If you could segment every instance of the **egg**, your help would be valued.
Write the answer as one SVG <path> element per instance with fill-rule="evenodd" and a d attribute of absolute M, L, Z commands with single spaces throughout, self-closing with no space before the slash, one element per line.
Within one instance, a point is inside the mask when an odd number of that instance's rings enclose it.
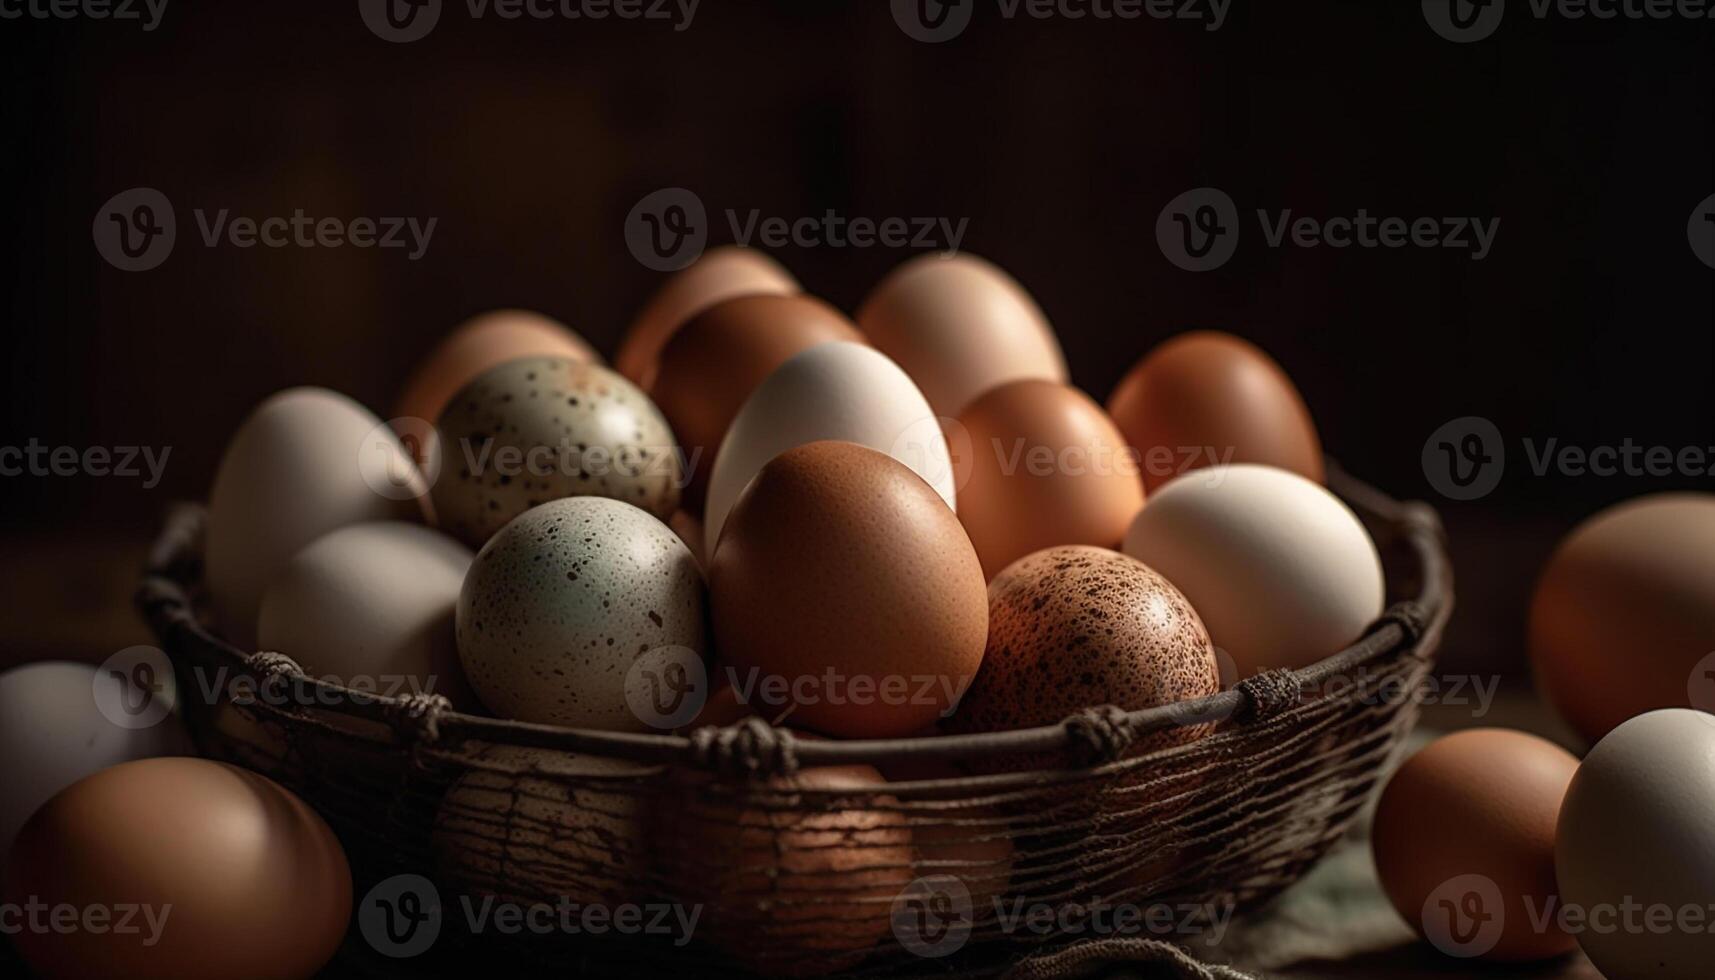
<path fill-rule="evenodd" d="M 1135 459 L 1103 409 L 1077 389 L 1054 382 L 1027 378 L 991 389 L 966 407 L 951 430 L 950 449 L 954 471 L 962 480 L 958 487 L 959 516 L 990 578 L 1012 562 L 1034 552 L 1057 545 L 1081 544 L 1117 548 L 1145 498 Z"/>
<path fill-rule="evenodd" d="M 422 521 L 426 487 L 414 461 L 389 427 L 357 403 L 325 388 L 293 388 L 268 398 L 243 422 L 226 449 L 210 492 L 205 552 L 206 581 L 223 634 L 241 648 L 254 649 L 257 615 L 265 588 L 298 550 L 333 530 L 350 524 L 386 520 Z"/>
<path fill-rule="evenodd" d="M 1158 346 L 1130 370 L 1109 398 L 1108 410 L 1131 446 L 1138 452 L 1148 493 L 1182 473 L 1224 463 L 1267 464 L 1293 472 L 1319 483 L 1325 478 L 1321 442 L 1307 407 L 1291 380 L 1274 360 L 1250 342 L 1223 332 L 1199 331 L 1181 335 Z"/>
<path fill-rule="evenodd" d="M 1536 587 L 1529 623 L 1529 648 L 1540 686 L 1573 727 L 1593 743 L 1630 717 L 1655 709 L 1691 706 L 1715 712 L 1715 493 L 1679 493 L 1645 496 L 1602 512 L 1573 531 L 1550 559 Z"/>
<path fill-rule="evenodd" d="M 681 510 L 676 512 L 668 519 L 668 525 L 692 553 L 701 568 L 706 565 L 706 557 L 704 549 L 704 529 L 701 520 L 685 511 Z"/>
<path fill-rule="evenodd" d="M 1210 695 L 1220 691 L 1219 669 L 1209 635 L 1193 606 L 1171 583 L 1139 561 L 1108 549 L 1070 544 L 1038 551 L 1007 566 L 988 588 L 989 631 L 981 669 L 962 703 L 942 727 L 954 733 L 990 732 L 1057 724 L 1084 709 L 1113 704 L 1130 712 Z M 1178 744 L 1205 734 L 1200 727 L 1168 730 L 1145 740 L 1150 747 Z"/>
<path fill-rule="evenodd" d="M 177 713 L 169 713 L 152 724 L 134 728 L 115 723 L 98 705 L 95 694 L 98 685 L 123 685 L 123 701 L 133 704 L 143 703 L 133 674 L 106 675 L 93 666 L 56 660 L 22 665 L 0 673 L 0 767 L 5 788 L 0 795 L 0 866 L 19 828 L 36 809 L 62 789 L 91 774 L 120 763 L 149 757 L 192 754 L 192 744 Z M 168 698 L 177 697 L 171 686 L 161 692 Z"/>
<path fill-rule="evenodd" d="M 340 947 L 352 909 L 352 880 L 344 852 L 328 825 L 302 801 L 265 777 L 232 766 L 200 759 L 160 758 L 124 763 L 90 776 L 56 795 L 25 825 L 14 848 L 0 893 L 7 904 L 76 909 L 80 924 L 93 922 L 88 910 L 109 910 L 100 928 L 25 929 L 11 938 L 30 967 L 45 978 L 117 977 L 210 980 L 244 977 L 304 980 L 316 975 Z M 134 909 L 129 932 L 117 929 L 123 908 Z"/>
<path fill-rule="evenodd" d="M 1384 609 L 1385 581 L 1377 548 L 1354 512 L 1323 487 L 1299 475 L 1269 466 L 1238 464 L 1205 469 L 1168 483 L 1152 496 L 1127 533 L 1123 551 L 1162 574 L 1186 596 L 1209 630 L 1216 647 L 1230 655 L 1240 681 L 1264 670 L 1302 668 L 1331 655 L 1357 640 Z"/>
<path fill-rule="evenodd" d="M 927 254 L 908 261 L 884 278 L 867 297 L 856 316 L 857 325 L 876 347 L 899 364 L 919 386 L 938 415 L 954 418 L 981 393 L 1012 380 L 1033 378 L 1065 383 L 1069 375 L 1058 340 L 1039 306 L 1017 282 L 992 263 L 969 254 Z"/>
<path fill-rule="evenodd" d="M 894 457 L 931 485 L 949 508 L 956 507 L 955 477 L 940 422 L 913 383 L 900 368 L 879 352 L 861 344 L 835 340 L 801 352 L 777 369 L 748 397 L 729 429 L 714 462 L 704 517 L 706 553 L 714 555 L 728 513 L 742 490 L 766 463 L 789 448 L 820 440 L 839 440 L 860 444 Z"/>
<path fill-rule="evenodd" d="M 1501 961 L 1538 960 L 1563 954 L 1575 948 L 1575 938 L 1555 925 L 1549 913 L 1559 902 L 1554 869 L 1555 823 L 1578 762 L 1569 752 L 1537 736 L 1502 729 L 1477 728 L 1441 737 L 1410 758 L 1388 781 L 1374 817 L 1372 847 L 1380 881 L 1395 910 L 1421 935 L 1449 955 Z"/>
<path fill-rule="evenodd" d="M 772 779 L 746 797 L 694 790 L 660 813 L 667 829 L 657 837 L 665 854 L 668 881 L 674 884 L 681 901 L 706 907 L 699 934 L 752 971 L 771 976 L 821 976 L 850 969 L 864 959 L 869 949 L 891 935 L 891 902 L 913 878 L 912 834 L 895 798 L 884 793 L 886 782 L 872 766 L 856 765 L 810 769 Z"/>
<path fill-rule="evenodd" d="M 681 441 L 689 473 L 684 502 L 691 510 L 700 511 L 713 458 L 730 424 L 751 392 L 777 368 L 795 354 L 821 343 L 838 340 L 862 343 L 862 338 L 843 313 L 810 296 L 761 294 L 724 300 L 692 318 L 667 341 L 659 356 L 658 371 L 649 391 Z"/>
<path fill-rule="evenodd" d="M 1709 825 L 1715 809 L 1715 716 L 1676 707 L 1648 712 L 1619 724 L 1589 752 L 1572 779 L 1556 822 L 1555 870 L 1567 911 L 1579 910 L 1578 942 L 1595 966 L 1608 978 L 1648 977 L 1652 980 L 1703 980 L 1715 958 L 1715 913 L 1710 908 L 1715 891 L 1715 840 Z"/>
<path fill-rule="evenodd" d="M 608 369 L 559 358 L 527 358 L 508 362 L 485 373 L 458 394 L 438 422 L 445 456 L 432 498 L 442 527 L 472 547 L 479 547 L 512 518 L 541 503 L 564 497 L 597 496 L 626 501 L 665 521 L 677 509 L 683 480 L 674 433 L 653 403 L 635 386 Z"/>
<path fill-rule="evenodd" d="M 559 322 L 538 313 L 514 308 L 489 312 L 465 321 L 446 337 L 416 366 L 396 404 L 394 417 L 416 419 L 432 425 L 455 394 L 479 376 L 508 361 L 524 357 L 555 356 L 582 363 L 601 364 L 601 358 L 590 345 Z"/>
<path fill-rule="evenodd" d="M 456 613 L 457 646 L 466 676 L 482 703 L 500 717 L 529 722 L 616 731 L 652 732 L 651 720 L 633 710 L 626 690 L 632 666 L 639 656 L 658 650 L 683 650 L 700 658 L 707 647 L 703 579 L 691 553 L 669 528 L 637 507 L 604 497 L 571 497 L 532 508 L 503 528 L 478 554 L 461 588 Z"/>
<path fill-rule="evenodd" d="M 690 266 L 671 275 L 631 324 L 615 358 L 614 367 L 625 377 L 647 390 L 652 386 L 661 349 L 676 330 L 696 314 L 724 300 L 752 294 L 789 295 L 799 292 L 799 285 L 787 271 L 763 252 L 738 246 L 724 246 L 707 251 Z"/>
<path fill-rule="evenodd" d="M 257 633 L 261 648 L 289 655 L 305 672 L 355 689 L 395 696 L 413 692 L 445 695 L 458 710 L 470 711 L 480 707 L 465 681 L 458 659 L 454 630 L 455 605 L 473 554 L 462 544 L 430 528 L 401 522 L 378 522 L 347 526 L 322 537 L 294 556 L 264 594 Z"/>
<path fill-rule="evenodd" d="M 439 804 L 432 839 L 440 870 L 466 894 L 494 896 L 526 906 L 555 896 L 580 905 L 612 906 L 639 900 L 634 891 L 643 887 L 652 850 L 643 833 L 640 810 L 643 799 L 636 783 L 656 771 L 649 767 L 610 758 L 496 744 L 478 752 L 477 761 L 526 771 L 516 774 L 472 767 L 455 781 Z"/>
<path fill-rule="evenodd" d="M 987 602 L 980 564 L 956 517 L 928 484 L 893 458 L 854 443 L 821 441 L 789 449 L 765 465 L 733 509 L 725 534 L 708 567 L 715 643 L 737 686 L 757 691 L 746 699 L 763 715 L 779 703 L 794 706 L 793 723 L 836 737 L 899 737 L 931 725 L 956 703 L 980 665 L 987 629 Z"/>

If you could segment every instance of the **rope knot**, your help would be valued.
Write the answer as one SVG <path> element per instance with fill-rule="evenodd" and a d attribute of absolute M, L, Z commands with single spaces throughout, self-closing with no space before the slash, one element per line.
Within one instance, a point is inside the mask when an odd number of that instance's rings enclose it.
<path fill-rule="evenodd" d="M 1085 765 L 1098 765 L 1114 761 L 1122 756 L 1135 740 L 1137 734 L 1128 721 L 1127 712 L 1113 704 L 1084 710 L 1067 719 L 1064 726 L 1077 754 Z"/>
<path fill-rule="evenodd" d="M 384 709 L 389 721 L 404 740 L 411 745 L 432 745 L 440 740 L 440 716 L 452 710 L 451 702 L 443 695 L 419 692 L 405 695 Z"/>
<path fill-rule="evenodd" d="M 267 678 L 289 678 L 303 674 L 301 667 L 291 658 L 281 653 L 270 651 L 263 651 L 252 654 L 246 658 L 246 663 L 249 668 Z"/>
<path fill-rule="evenodd" d="M 1297 704 L 1301 697 L 1301 686 L 1290 670 L 1268 670 L 1238 683 L 1234 688 L 1244 694 L 1248 701 L 1250 717 L 1260 719 L 1271 717 Z"/>
<path fill-rule="evenodd" d="M 1371 633 L 1378 631 L 1391 623 L 1398 624 L 1404 633 L 1406 646 L 1416 648 L 1428 630 L 1430 619 L 1429 613 L 1421 604 L 1414 600 L 1407 600 L 1395 604 L 1387 609 L 1372 625 Z"/>
<path fill-rule="evenodd" d="M 698 768 L 717 772 L 724 775 L 767 776 L 790 775 L 799 769 L 794 735 L 789 730 L 773 728 L 764 720 L 753 715 L 728 728 L 709 726 L 694 730 L 689 736 L 691 762 Z"/>

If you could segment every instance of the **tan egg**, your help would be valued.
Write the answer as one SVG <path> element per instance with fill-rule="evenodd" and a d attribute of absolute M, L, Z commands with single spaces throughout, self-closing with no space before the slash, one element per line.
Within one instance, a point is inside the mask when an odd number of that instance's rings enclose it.
<path fill-rule="evenodd" d="M 225 980 L 236 976 L 267 980 L 309 980 L 330 961 L 345 936 L 352 907 L 352 879 L 345 855 L 328 824 L 300 799 L 268 779 L 237 767 L 201 759 L 161 758 L 119 764 L 76 783 L 49 801 L 23 828 L 8 864 L 0 902 L 19 909 L 27 903 L 110 913 L 102 929 L 24 929 L 11 939 L 32 969 L 43 978 L 129 977 L 168 980 Z M 128 932 L 114 928 L 126 907 L 134 910 Z"/>
<path fill-rule="evenodd" d="M 443 442 L 443 462 L 431 496 L 443 529 L 476 549 L 516 515 L 548 501 L 568 497 L 595 496 L 625 501 L 665 522 L 677 508 L 683 478 L 675 438 L 662 414 L 640 390 L 608 369 L 558 358 L 527 358 L 508 362 L 485 373 L 460 392 L 444 413 L 438 425 Z"/>
<path fill-rule="evenodd" d="M 771 976 L 817 976 L 851 969 L 891 933 L 891 901 L 912 881 L 913 837 L 896 799 L 885 793 L 886 782 L 872 766 L 856 765 L 805 770 L 749 789 L 746 804 L 701 780 L 692 779 L 684 799 L 661 811 L 665 875 L 681 901 L 706 907 L 700 935 L 752 971 Z"/>
<path fill-rule="evenodd" d="M 752 295 L 722 301 L 698 314 L 672 335 L 660 353 L 656 378 L 648 390 L 679 438 L 689 473 L 683 504 L 694 513 L 701 513 L 713 460 L 729 427 L 752 392 L 780 366 L 804 350 L 831 341 L 864 342 L 845 315 L 817 298 L 803 295 Z"/>
<path fill-rule="evenodd" d="M 647 390 L 653 385 L 658 355 L 672 334 L 693 316 L 723 300 L 751 294 L 789 295 L 799 292 L 799 285 L 783 267 L 760 251 L 738 246 L 724 246 L 707 251 L 695 263 L 669 277 L 631 324 L 613 362 L 618 372 Z"/>
<path fill-rule="evenodd" d="M 1069 377 L 1061 347 L 1044 314 L 1023 287 L 995 265 L 970 254 L 931 254 L 918 257 L 895 269 L 875 287 L 856 316 L 857 325 L 877 348 L 899 364 L 921 389 L 937 415 L 955 417 L 975 398 L 997 385 L 1028 377 L 1065 383 Z"/>
<path fill-rule="evenodd" d="M 1013 561 L 1049 546 L 1077 544 L 1114 548 L 1123 540 L 1130 523 L 1144 505 L 1144 492 L 1134 458 L 1117 429 L 1098 404 L 1074 388 L 1051 381 L 1022 380 L 994 388 L 969 405 L 949 429 L 954 470 L 965 482 L 959 486 L 959 517 L 979 555 L 986 575 L 992 578 Z"/>
<path fill-rule="evenodd" d="M 440 870 L 465 893 L 528 905 L 560 897 L 577 904 L 612 906 L 638 900 L 646 886 L 651 850 L 642 830 L 640 787 L 657 769 L 615 759 L 532 748 L 495 745 L 483 750 L 476 759 L 523 773 L 469 769 L 452 785 L 438 808 L 432 839 Z"/>
<path fill-rule="evenodd" d="M 1559 746 L 1525 733 L 1492 728 L 1466 730 L 1438 739 L 1409 759 L 1388 781 L 1375 814 L 1372 844 L 1380 882 L 1396 910 L 1417 932 L 1450 956 L 1505 961 L 1544 959 L 1574 950 L 1576 941 L 1549 920 L 1541 929 L 1534 924 L 1559 906 L 1554 860 L 1556 821 L 1579 761 Z"/>
<path fill-rule="evenodd" d="M 989 637 L 981 671 L 958 708 L 942 727 L 953 733 L 992 732 L 1057 724 L 1084 709 L 1113 704 L 1130 712 L 1211 695 L 1220 691 L 1219 669 L 1209 635 L 1190 603 L 1171 583 L 1140 562 L 1111 550 L 1085 546 L 1062 546 L 1038 552 L 1007 566 L 989 586 Z M 1203 727 L 1183 727 L 1160 732 L 1144 740 L 1142 748 L 1181 744 L 1206 734 Z"/>
<path fill-rule="evenodd" d="M 931 487 L 902 463 L 855 443 L 820 441 L 790 449 L 765 465 L 733 508 L 708 571 L 716 647 L 739 678 L 754 670 L 761 685 L 750 703 L 794 706 L 793 723 L 830 735 L 853 737 L 900 737 L 923 729 L 952 707 L 978 668 L 987 631 L 987 604 L 980 564 L 955 515 Z"/>
<path fill-rule="evenodd" d="M 458 391 L 491 369 L 518 358 L 552 356 L 582 363 L 601 364 L 601 358 L 582 338 L 551 318 L 527 310 L 507 309 L 486 313 L 465 321 L 439 343 L 415 368 L 395 406 L 394 418 L 418 419 L 432 425 Z"/>
<path fill-rule="evenodd" d="M 1226 463 L 1259 463 L 1285 469 L 1320 483 L 1325 476 L 1321 442 L 1306 405 L 1289 377 L 1267 353 L 1239 337 L 1220 332 L 1202 331 L 1184 334 L 1158 346 L 1132 369 L 1108 399 L 1108 410 L 1131 446 L 1138 451 L 1146 487 L 1149 493 L 1183 472 Z"/>
<path fill-rule="evenodd" d="M 1628 718 L 1656 709 L 1685 706 L 1715 712 L 1715 493 L 1687 493 L 1646 496 L 1606 510 L 1571 532 L 1548 563 L 1538 584 L 1530 615 L 1529 645 L 1538 681 L 1562 715 L 1591 742 L 1597 741 Z"/>

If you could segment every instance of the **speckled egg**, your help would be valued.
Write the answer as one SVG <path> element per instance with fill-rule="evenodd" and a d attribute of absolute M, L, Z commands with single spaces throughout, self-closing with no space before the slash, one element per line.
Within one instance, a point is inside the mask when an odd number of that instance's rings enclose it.
<path fill-rule="evenodd" d="M 1088 546 L 1062 546 L 1035 552 L 1005 567 L 989 585 L 989 638 L 981 669 L 962 702 L 944 727 L 956 732 L 987 732 L 1056 724 L 1083 709 L 1110 704 L 1132 711 L 1215 694 L 1220 690 L 1219 669 L 1209 633 L 1186 598 L 1164 578 L 1137 560 L 1110 550 Z M 1148 746 L 1176 744 L 1198 737 L 1200 729 L 1183 727 L 1144 740 Z"/>
<path fill-rule="evenodd" d="M 455 396 L 438 421 L 442 464 L 431 496 L 442 528 L 477 548 L 510 520 L 534 506 L 563 497 L 592 496 L 623 500 L 665 521 L 677 508 L 683 481 L 675 438 L 665 418 L 643 392 L 612 370 L 559 357 L 532 357 L 510 361 L 481 375 Z"/>
<path fill-rule="evenodd" d="M 479 552 L 462 586 L 456 613 L 457 646 L 469 683 L 483 703 L 498 716 L 529 722 L 618 731 L 650 732 L 659 728 L 646 711 L 634 710 L 627 696 L 628 675 L 638 657 L 656 650 L 669 659 L 700 658 L 705 650 L 705 601 L 702 577 L 692 553 L 667 526 L 637 507 L 604 497 L 570 497 L 529 509 L 498 532 Z"/>

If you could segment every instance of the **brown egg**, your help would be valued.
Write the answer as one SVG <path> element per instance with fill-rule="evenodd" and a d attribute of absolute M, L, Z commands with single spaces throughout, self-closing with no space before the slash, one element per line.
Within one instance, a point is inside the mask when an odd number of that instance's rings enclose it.
<path fill-rule="evenodd" d="M 1243 339 L 1221 332 L 1202 331 L 1184 334 L 1161 344 L 1133 368 L 1108 399 L 1108 410 L 1131 446 L 1138 451 L 1146 489 L 1151 493 L 1180 473 L 1225 463 L 1256 463 L 1277 466 L 1322 483 L 1325 470 L 1320 439 L 1301 396 L 1279 365 L 1263 351 Z"/>
<path fill-rule="evenodd" d="M 730 424 L 752 391 L 777 368 L 798 353 L 824 342 L 840 340 L 862 343 L 862 337 L 842 313 L 817 298 L 801 295 L 752 295 L 722 301 L 689 319 L 661 348 L 656 376 L 649 391 L 679 438 L 691 476 L 682 500 L 688 510 L 700 514 L 714 457 Z"/>
<path fill-rule="evenodd" d="M 1025 377 L 1064 382 L 1069 378 L 1060 345 L 1041 309 L 1019 283 L 993 264 L 970 254 L 929 254 L 912 259 L 894 270 L 875 287 L 855 317 L 859 327 L 877 348 L 900 365 L 919 387 L 938 416 L 953 417 L 987 389 Z"/>
<path fill-rule="evenodd" d="M 326 823 L 302 801 L 272 781 L 234 766 L 193 758 L 157 758 L 113 766 L 70 786 L 43 806 L 21 831 L 7 866 L 0 902 L 74 909 L 80 929 L 25 929 L 12 938 L 29 965 L 44 978 L 126 977 L 171 980 L 225 980 L 236 977 L 300 980 L 314 976 L 333 957 L 345 934 L 352 905 L 352 881 L 344 851 Z M 119 931 L 122 915 L 132 931 Z M 98 910 L 109 916 L 96 925 Z"/>
<path fill-rule="evenodd" d="M 706 907 L 700 935 L 757 973 L 774 976 L 815 976 L 851 969 L 891 932 L 891 901 L 912 880 L 913 838 L 896 800 L 883 792 L 887 783 L 872 766 L 855 765 L 811 769 L 769 780 L 748 805 L 694 777 L 685 798 L 658 814 L 667 880 L 682 902 Z"/>
<path fill-rule="evenodd" d="M 667 522 L 669 528 L 675 533 L 691 552 L 700 568 L 706 568 L 706 557 L 704 553 L 704 530 L 702 521 L 697 517 L 682 510 L 672 513 Z"/>
<path fill-rule="evenodd" d="M 1380 881 L 1395 909 L 1417 931 L 1448 955 L 1503 961 L 1541 960 L 1573 950 L 1575 938 L 1550 925 L 1537 926 L 1558 904 L 1554 860 L 1557 814 L 1579 762 L 1562 748 L 1532 735 L 1499 729 L 1471 729 L 1438 739 L 1411 758 L 1394 774 L 1382 794 L 1374 820 L 1372 845 Z"/>
<path fill-rule="evenodd" d="M 1210 695 L 1220 690 L 1219 669 L 1209 635 L 1188 601 L 1169 582 L 1140 562 L 1113 551 L 1087 546 L 1062 546 L 1038 552 L 1007 566 L 989 586 L 989 638 L 981 671 L 955 713 L 942 726 L 952 732 L 991 732 L 1056 724 L 1081 710 L 1110 704 L 1132 711 Z M 1180 744 L 1205 734 L 1199 726 L 1162 731 L 1144 740 L 1142 748 Z"/>
<path fill-rule="evenodd" d="M 601 364 L 601 357 L 582 339 L 560 323 L 540 314 L 524 310 L 498 310 L 469 319 L 448 335 L 417 365 L 396 405 L 394 417 L 417 419 L 432 425 L 455 393 L 485 372 L 517 357 L 556 356 L 582 363 Z"/>
<path fill-rule="evenodd" d="M 1593 744 L 1627 719 L 1655 709 L 1686 706 L 1715 712 L 1715 493 L 1686 493 L 1645 496 L 1602 512 L 1572 532 L 1550 560 L 1537 587 L 1530 617 L 1529 644 L 1538 682 L 1568 721 Z"/>
<path fill-rule="evenodd" d="M 1072 387 L 1049 381 L 1023 379 L 991 390 L 969 405 L 949 429 L 954 472 L 964 481 L 958 488 L 958 514 L 990 578 L 1024 555 L 1052 546 L 1078 544 L 1117 548 L 1145 500 L 1134 455 L 1100 405 Z"/>
<path fill-rule="evenodd" d="M 749 702 L 766 716 L 775 705 L 794 706 L 793 723 L 839 737 L 898 737 L 926 728 L 954 704 L 978 669 L 987 632 L 987 604 L 981 566 L 957 519 L 938 494 L 906 466 L 881 453 L 852 443 L 820 441 L 789 449 L 764 466 L 731 510 L 708 571 L 716 644 L 722 662 L 738 672 L 758 675 Z"/>
<path fill-rule="evenodd" d="M 691 265 L 669 277 L 631 325 L 614 360 L 616 370 L 646 390 L 652 387 L 659 353 L 673 333 L 691 317 L 723 300 L 751 294 L 789 295 L 799 292 L 799 285 L 787 271 L 763 252 L 738 246 L 724 246 L 708 251 Z"/>

